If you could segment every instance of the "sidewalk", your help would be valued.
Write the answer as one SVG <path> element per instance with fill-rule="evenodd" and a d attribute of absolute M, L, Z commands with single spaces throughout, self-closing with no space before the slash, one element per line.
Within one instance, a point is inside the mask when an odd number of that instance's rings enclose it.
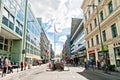
<path fill-rule="evenodd" d="M 14 77 L 19 75 L 16 74 L 21 74 L 21 75 L 25 73 L 25 72 L 39 67 L 41 66 L 32 66 L 29 70 L 27 66 L 26 69 L 26 70 L 21 71 L 21 68 L 19 68 L 13 69 L 13 73 L 6 74 L 6 76 L 2 77 L 2 71 L 0 71 L 0 80 L 12 80 L 9 78 Z"/>
<path fill-rule="evenodd" d="M 98 73 L 111 75 L 118 77 L 120 76 L 120 72 L 119 72 L 113 71 L 115 72 L 111 71 L 108 71 L 108 73 L 105 73 L 103 70 L 95 69 L 94 70 L 97 74 Z M 74 65 L 69 65 L 71 64 L 67 65 L 69 67 L 74 67 Z M 80 68 L 84 68 L 84 67 L 79 65 L 80 66 L 76 66 Z M 93 70 L 93 69 L 89 67 L 89 69 L 88 70 L 94 71 Z"/>
<path fill-rule="evenodd" d="M 102 70 L 96 69 L 93 70 L 92 68 L 89 68 L 87 69 L 93 71 L 97 73 L 106 74 L 118 77 L 120 76 L 120 72 L 112 71 L 108 71 L 107 73 Z"/>

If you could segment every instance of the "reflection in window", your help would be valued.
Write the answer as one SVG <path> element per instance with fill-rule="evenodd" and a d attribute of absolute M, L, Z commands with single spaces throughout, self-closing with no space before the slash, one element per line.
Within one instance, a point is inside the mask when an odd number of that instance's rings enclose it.
<path fill-rule="evenodd" d="M 14 22 L 14 18 L 10 13 L 9 18 L 9 19 L 13 24 Z"/>
<path fill-rule="evenodd" d="M 10 8 L 10 0 L 2 0 L 3 3 L 9 8 Z"/>
<path fill-rule="evenodd" d="M 12 30 L 14 30 L 14 24 L 11 22 L 9 22 L 9 28 Z"/>
<path fill-rule="evenodd" d="M 19 20 L 23 22 L 24 20 L 24 12 L 21 8 L 21 7 L 17 5 L 17 12 L 16 10 L 17 14 L 16 12 L 17 15 L 16 15 Z"/>
<path fill-rule="evenodd" d="M 7 26 L 8 26 L 8 19 L 4 16 L 2 16 L 2 23 Z"/>
<path fill-rule="evenodd" d="M 20 24 L 17 20 L 16 23 L 16 33 L 20 35 L 21 36 L 22 36 L 23 26 L 24 25 Z"/>
<path fill-rule="evenodd" d="M 8 13 L 7 8 L 6 10 L 4 7 L 2 15 L 3 14 L 7 19 L 8 17 Z"/>

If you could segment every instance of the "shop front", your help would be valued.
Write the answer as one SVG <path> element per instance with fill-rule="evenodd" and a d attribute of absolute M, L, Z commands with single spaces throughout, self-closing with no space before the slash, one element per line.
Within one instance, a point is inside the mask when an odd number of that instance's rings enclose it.
<path fill-rule="evenodd" d="M 116 64 L 117 67 L 120 67 L 120 42 L 118 42 L 114 44 L 114 51 Z"/>
<path fill-rule="evenodd" d="M 89 55 L 89 60 L 91 60 L 96 61 L 95 52 L 95 50 L 90 50 L 88 51 Z"/>
<path fill-rule="evenodd" d="M 114 48 L 115 55 L 116 65 L 118 67 L 120 67 L 120 47 L 116 47 L 118 48 Z"/>

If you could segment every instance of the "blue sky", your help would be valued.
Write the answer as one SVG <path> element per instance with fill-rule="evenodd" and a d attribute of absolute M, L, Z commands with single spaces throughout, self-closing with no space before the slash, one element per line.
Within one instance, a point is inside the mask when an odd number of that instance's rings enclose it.
<path fill-rule="evenodd" d="M 81 8 L 80 9 L 83 0 L 30 0 L 32 10 L 36 17 L 38 17 L 42 18 L 42 23 L 43 29 L 44 29 L 47 36 L 50 41 L 51 44 L 53 44 L 53 50 L 54 48 L 54 26 L 55 26 L 57 33 L 55 33 L 55 38 L 56 36 L 55 40 L 56 44 L 55 48 L 56 46 L 55 52 L 56 54 L 60 54 L 64 43 L 66 39 L 66 35 L 70 34 L 71 20 L 71 18 L 82 18 L 83 16 L 83 14 Z"/>

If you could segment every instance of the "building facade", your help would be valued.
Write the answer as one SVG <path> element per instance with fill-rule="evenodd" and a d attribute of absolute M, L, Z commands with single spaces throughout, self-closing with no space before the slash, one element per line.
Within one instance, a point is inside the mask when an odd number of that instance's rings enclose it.
<path fill-rule="evenodd" d="M 28 4 L 27 6 L 27 10 L 26 15 L 27 13 L 26 19 L 26 23 L 25 22 L 25 5 L 26 1 L 22 0 L 0 0 L 1 1 L 0 6 L 0 56 L 4 56 L 3 57 L 7 56 L 12 62 L 17 63 L 21 62 L 22 61 L 33 62 L 34 60 L 35 59 L 40 60 L 40 44 L 39 46 L 40 40 L 40 26 L 30 8 Z M 26 27 L 27 28 L 24 28 L 24 24 L 26 24 Z M 26 34 L 24 34 L 24 31 L 26 31 Z M 25 48 L 25 50 L 24 51 L 23 44 Z M 25 41 L 25 44 L 22 43 Z M 22 36 L 26 35 L 25 36 L 25 37 Z"/>
<path fill-rule="evenodd" d="M 115 65 L 117 68 L 120 67 L 120 0 L 84 0 L 82 6 L 83 11 L 84 15 L 84 19 L 85 35 L 87 51 L 87 58 L 88 60 L 92 59 L 96 61 L 96 65 L 97 64 L 97 60 L 101 60 L 100 61 L 107 59 L 106 60 L 109 65 Z M 106 52 L 104 48 L 104 47 L 106 46 Z M 94 7 L 93 5 L 94 3 Z M 93 6 L 90 6 L 91 5 Z M 101 46 L 102 45 L 104 46 Z"/>
<path fill-rule="evenodd" d="M 70 38 L 71 42 L 71 56 L 72 54 L 74 58 L 75 55 L 78 55 L 80 59 L 81 62 L 84 62 L 84 60 L 86 57 L 85 58 L 86 54 L 86 50 L 85 45 L 86 47 L 85 42 L 85 37 L 84 26 L 83 21 L 84 20 L 80 19 L 73 18 L 72 20 L 71 33 L 71 40 Z M 74 28 L 75 27 L 77 28 Z M 73 29 L 75 30 L 72 30 Z"/>
<path fill-rule="evenodd" d="M 70 48 L 70 35 L 67 35 L 67 39 L 64 44 L 62 52 L 62 58 L 68 57 L 69 59 L 71 57 Z"/>

